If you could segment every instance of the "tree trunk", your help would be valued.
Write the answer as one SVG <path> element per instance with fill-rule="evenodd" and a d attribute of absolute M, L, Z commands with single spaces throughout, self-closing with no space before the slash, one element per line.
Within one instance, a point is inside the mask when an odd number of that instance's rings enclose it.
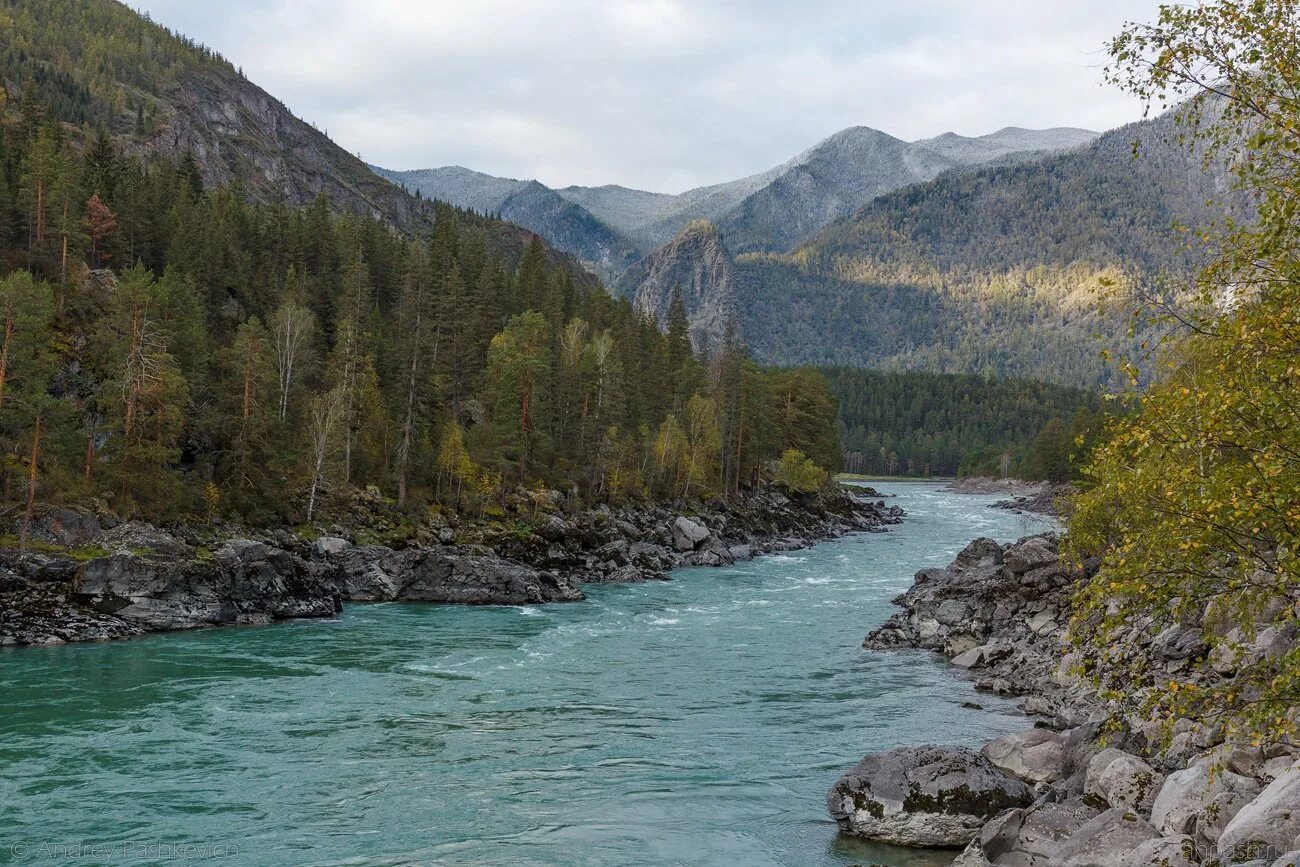
<path fill-rule="evenodd" d="M 25 550 L 31 523 L 33 519 L 38 472 L 38 464 L 41 436 L 42 416 L 38 413 L 35 420 L 29 465 L 26 508 L 25 515 L 20 541 L 20 549 Z"/>
<path fill-rule="evenodd" d="M 15 321 L 16 315 L 12 309 L 7 312 L 5 323 L 3 343 L 0 347 L 0 406 L 3 406 L 5 388 L 7 376 L 8 361 L 10 346 L 15 328 Z"/>
<path fill-rule="evenodd" d="M 398 485 L 397 504 L 400 508 L 405 505 L 407 493 L 407 478 L 411 445 L 413 435 L 416 388 L 418 376 L 419 346 L 419 336 L 421 332 L 421 314 L 417 312 L 414 327 L 415 340 L 413 341 L 408 378 L 406 407 L 403 425 L 403 438 L 398 454 Z"/>

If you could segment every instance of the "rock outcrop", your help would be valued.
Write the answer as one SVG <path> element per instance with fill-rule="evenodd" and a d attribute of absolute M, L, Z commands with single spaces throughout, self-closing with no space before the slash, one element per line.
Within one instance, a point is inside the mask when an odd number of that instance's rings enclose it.
<path fill-rule="evenodd" d="M 331 534 L 307 541 L 282 528 L 244 537 L 209 539 L 193 528 L 178 527 L 173 532 L 137 522 L 110 526 L 80 513 L 56 513 L 41 520 L 36 537 L 49 547 L 74 540 L 78 547 L 60 555 L 0 550 L 0 644 L 42 644 L 129 637 L 145 632 L 233 624 L 256 624 L 284 618 L 333 616 L 344 602 L 386 601 L 518 605 L 581 600 L 583 582 L 633 582 L 663 579 L 668 570 L 684 566 L 715 566 L 853 531 L 879 530 L 901 519 L 901 511 L 876 500 L 842 491 L 790 496 L 775 490 L 762 490 L 735 499 L 676 505 L 634 504 L 615 510 L 605 506 L 569 513 L 563 496 L 556 491 L 539 502 L 520 496 L 521 521 L 513 524 L 469 523 L 438 517 L 392 545 L 362 543 L 376 528 L 331 528 Z M 355 511 L 368 519 L 382 520 L 382 503 Z M 524 517 L 531 531 L 519 533 Z"/>
<path fill-rule="evenodd" d="M 1175 725 L 1173 741 L 1166 746 L 1148 721 L 1111 717 L 1105 705 L 1071 672 L 1075 659 L 1064 641 L 1073 588 L 1095 572 L 1092 564 L 1075 571 L 1058 564 L 1056 536 L 1043 533 L 1006 546 L 985 538 L 974 541 L 945 569 L 921 569 L 912 588 L 895 600 L 903 609 L 865 639 L 871 649 L 927 648 L 943 653 L 975 675 L 977 688 L 1024 697 L 1022 708 L 1040 718 L 1037 727 L 992 741 L 983 748 L 983 756 L 1000 771 L 1033 788 L 1033 802 L 1005 808 L 970 832 L 970 841 L 954 863 L 963 867 L 1058 865 L 1065 867 L 1186 867 L 1193 865 L 1284 867 L 1300 845 L 1300 759 L 1289 746 L 1249 747 L 1221 743 L 1222 733 L 1202 731 L 1189 724 Z M 1185 672 L 1196 664 L 1206 677 L 1218 676 L 1198 628 L 1192 624 L 1155 635 L 1132 635 L 1133 647 L 1158 667 Z M 831 814 L 848 832 L 861 833 L 846 816 L 853 804 L 841 782 L 831 794 Z M 887 753 L 867 759 L 845 779 L 882 760 Z M 870 815 L 871 802 L 863 796 L 857 813 Z"/>
<path fill-rule="evenodd" d="M 901 748 L 865 757 L 855 768 L 844 775 L 828 793 L 828 810 L 844 832 L 899 846 L 946 847 L 965 845 L 977 834 L 984 823 L 1008 808 L 1028 806 L 1033 792 L 1026 784 L 1002 771 L 981 754 L 965 748 L 924 746 L 915 748 Z"/>

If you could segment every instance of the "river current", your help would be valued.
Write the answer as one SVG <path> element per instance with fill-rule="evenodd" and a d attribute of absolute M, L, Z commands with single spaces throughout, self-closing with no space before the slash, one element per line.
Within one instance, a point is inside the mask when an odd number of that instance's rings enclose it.
<path fill-rule="evenodd" d="M 1010 702 L 975 693 L 969 678 L 930 653 L 867 653 L 860 644 L 923 565 L 944 565 L 976 535 L 1008 540 L 1043 528 L 1028 518 L 988 507 L 995 497 L 946 493 L 936 484 L 879 483 L 909 515 L 888 533 L 862 534 L 726 568 L 680 570 L 665 583 L 587 587 L 587 602 L 539 607 L 467 607 L 389 604 L 350 605 L 338 619 L 160 635 L 128 642 L 0 652 L 0 863 L 128 863 L 353 864 L 758 865 L 933 864 L 950 859 L 841 839 L 825 812 L 824 791 L 866 752 L 928 742 L 975 744 L 1026 725 Z"/>

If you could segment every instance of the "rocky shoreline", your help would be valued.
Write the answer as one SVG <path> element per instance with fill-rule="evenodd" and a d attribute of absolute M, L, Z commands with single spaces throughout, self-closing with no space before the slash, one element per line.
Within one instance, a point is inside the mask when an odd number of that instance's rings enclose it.
<path fill-rule="evenodd" d="M 1294 867 L 1300 863 L 1300 762 L 1292 747 L 1226 745 L 1221 735 L 1179 720 L 1169 744 L 1160 739 L 1155 721 L 1117 719 L 1075 673 L 1079 658 L 1065 641 L 1072 591 L 1095 573 L 1096 563 L 1074 572 L 1060 567 L 1057 536 L 1043 533 L 1006 546 L 989 539 L 976 539 L 946 568 L 921 569 L 912 588 L 894 601 L 903 608 L 867 637 L 863 646 L 875 650 L 933 649 L 972 673 L 979 689 L 1022 698 L 1035 727 L 991 742 L 978 751 L 952 745 L 903 748 L 868 756 L 828 792 L 828 810 L 844 832 L 904 846 L 963 847 L 953 863 L 959 867 L 1050 865 L 1144 867 L 1247 864 L 1251 867 Z M 1155 667 L 1185 672 L 1189 666 L 1204 666 L 1206 677 L 1220 676 L 1198 650 L 1196 625 L 1176 635 L 1134 636 L 1135 647 Z"/>
<path fill-rule="evenodd" d="M 954 493 L 977 494 L 1006 494 L 1006 498 L 993 503 L 993 507 L 1020 513 L 1044 515 L 1055 517 L 1062 515 L 1069 496 L 1075 490 L 1071 484 L 1044 482 L 1027 482 L 1015 479 L 999 479 L 984 477 L 968 477 L 953 481 L 944 489 Z"/>
<path fill-rule="evenodd" d="M 163 528 L 141 523 L 120 524 L 67 510 L 47 513 L 33 532 L 34 550 L 0 549 L 0 646 L 127 638 L 151 632 L 225 625 L 262 624 L 286 618 L 335 616 L 346 602 L 383 601 L 518 605 L 581 600 L 583 583 L 663 580 L 669 570 L 685 566 L 722 566 L 769 552 L 794 549 L 849 532 L 881 530 L 902 520 L 902 509 L 886 506 L 870 488 L 835 488 L 814 494 L 785 493 L 770 487 L 728 499 L 664 505 L 644 504 L 569 510 L 561 492 L 522 498 L 510 520 L 475 521 L 437 515 L 417 527 L 400 527 L 407 539 L 392 540 L 398 519 L 384 515 L 382 504 L 361 504 L 352 526 L 332 525 L 329 535 L 308 539 L 288 529 L 218 533 L 186 526 Z M 384 545 L 375 541 L 378 526 L 389 530 Z"/>

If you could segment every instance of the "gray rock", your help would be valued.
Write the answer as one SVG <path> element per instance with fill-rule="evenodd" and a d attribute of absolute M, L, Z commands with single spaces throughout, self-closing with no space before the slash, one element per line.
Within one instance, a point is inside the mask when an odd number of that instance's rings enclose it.
<path fill-rule="evenodd" d="M 402 582 L 396 598 L 407 601 L 471 604 L 496 604 L 517 605 L 561 601 L 575 601 L 583 598 L 582 592 L 572 579 L 541 571 L 488 554 L 481 555 L 444 552 L 440 549 L 418 549 L 400 552 L 398 573 Z M 392 571 L 392 557 L 384 565 L 386 571 Z"/>
<path fill-rule="evenodd" d="M 1300 850 L 1294 850 L 1284 854 L 1272 863 L 1271 867 L 1300 867 Z"/>
<path fill-rule="evenodd" d="M 95 541 L 102 533 L 103 527 L 98 518 L 91 514 L 70 509 L 53 509 L 35 519 L 29 531 L 29 537 L 67 547 L 79 547 Z M 16 535 L 21 533 L 23 520 L 20 516 L 14 523 L 14 531 Z"/>
<path fill-rule="evenodd" d="M 1216 770 L 1211 764 L 1201 764 L 1171 773 L 1166 778 L 1152 806 L 1151 822 L 1162 834 L 1179 835 L 1194 833 L 1197 818 L 1204 815 L 1209 804 L 1221 793 L 1231 792 L 1253 796 L 1259 792 L 1259 786 L 1254 780 L 1225 769 Z"/>
<path fill-rule="evenodd" d="M 733 562 L 745 561 L 750 560 L 754 557 L 752 546 L 745 544 L 731 545 L 728 550 Z"/>
<path fill-rule="evenodd" d="M 711 535 L 711 531 L 704 525 L 684 516 L 680 516 L 670 525 L 674 544 L 679 551 L 691 551 Z"/>
<path fill-rule="evenodd" d="M 986 757 L 967 748 L 928 746 L 896 749 L 868 756 L 840 779 L 828 794 L 828 810 L 844 832 L 895 845 L 928 847 L 961 846 L 973 840 L 985 822 L 1007 809 L 1027 806 L 1033 795 L 1028 786 L 994 766 Z"/>
<path fill-rule="evenodd" d="M 1115 748 L 1108 748 L 1093 756 L 1088 764 L 1085 781 L 1085 793 L 1103 798 L 1111 807 L 1123 807 L 1149 814 L 1152 806 L 1163 782 L 1163 777 L 1143 760 Z"/>
<path fill-rule="evenodd" d="M 1000 565 L 1003 561 L 1003 546 L 991 538 L 981 537 L 970 542 L 963 551 L 959 553 L 954 561 L 953 566 L 958 569 L 964 569 L 976 566 Z"/>
<path fill-rule="evenodd" d="M 351 546 L 350 542 L 345 539 L 337 537 L 323 536 L 312 542 L 312 550 L 317 556 L 326 557 L 338 554 Z"/>
<path fill-rule="evenodd" d="M 1275 858 L 1295 847 L 1297 837 L 1300 833 L 1300 765 L 1296 765 L 1276 778 L 1254 799 L 1241 808 L 1224 829 L 1218 841 L 1218 856 L 1225 864 L 1235 864 L 1261 857 Z"/>
<path fill-rule="evenodd" d="M 1186 835 L 1178 835 L 1148 840 L 1138 845 L 1122 862 L 1123 867 L 1197 867 L 1200 863 L 1196 846 L 1192 838 Z"/>
<path fill-rule="evenodd" d="M 336 582 L 343 598 L 350 601 L 390 601 L 396 598 L 401 585 L 400 577 L 385 570 L 382 563 L 394 553 L 390 548 L 378 545 L 350 546 L 340 550 L 332 559 L 336 572 Z"/>
<path fill-rule="evenodd" d="M 162 554 L 180 557 L 188 556 L 194 552 L 191 548 L 173 535 L 150 524 L 132 521 L 115 527 L 103 533 L 97 541 L 101 547 L 112 550 L 116 549 L 141 551 L 147 550 Z"/>
<path fill-rule="evenodd" d="M 1008 810 L 985 824 L 954 866 L 979 867 L 994 865 L 1001 867 L 1032 867 L 1049 863 L 1060 844 L 1097 814 L 1097 810 L 1076 800 L 1057 803 L 1044 803 L 1025 808 Z"/>
<path fill-rule="evenodd" d="M 1219 841 L 1228 825 L 1242 809 L 1254 800 L 1254 795 L 1248 793 L 1222 792 L 1209 801 L 1202 813 L 1196 817 L 1194 835 L 1198 842 L 1208 851 L 1215 852 Z"/>
<path fill-rule="evenodd" d="M 1127 857 L 1142 844 L 1160 837 L 1151 825 L 1131 810 L 1121 807 L 1114 807 L 1085 822 L 1058 847 L 1050 862 L 1053 867 L 1114 867 L 1125 864 Z"/>
<path fill-rule="evenodd" d="M 1005 566 L 1013 574 L 1027 573 L 1034 569 L 1055 564 L 1059 558 L 1055 541 L 1047 537 L 1037 536 L 1022 540 L 1006 550 L 1003 556 Z"/>
<path fill-rule="evenodd" d="M 82 566 L 72 589 L 78 599 L 89 607 L 151 630 L 184 629 L 217 624 L 265 622 L 276 618 L 333 616 L 339 609 L 338 593 L 288 553 L 250 540 L 233 540 L 218 550 L 210 561 L 124 552 L 90 560 Z"/>
<path fill-rule="evenodd" d="M 981 668 L 1005 658 L 1012 653 L 1012 649 L 1009 645 L 998 643 L 989 643 L 972 648 L 952 658 L 952 664 L 964 668 Z"/>
<path fill-rule="evenodd" d="M 983 748 L 982 752 L 993 764 L 1022 779 L 1037 783 L 1051 782 L 1063 778 L 1066 774 L 1067 755 L 1061 736 L 1045 728 L 1034 728 L 1026 731 L 1005 736 L 992 741 Z"/>

